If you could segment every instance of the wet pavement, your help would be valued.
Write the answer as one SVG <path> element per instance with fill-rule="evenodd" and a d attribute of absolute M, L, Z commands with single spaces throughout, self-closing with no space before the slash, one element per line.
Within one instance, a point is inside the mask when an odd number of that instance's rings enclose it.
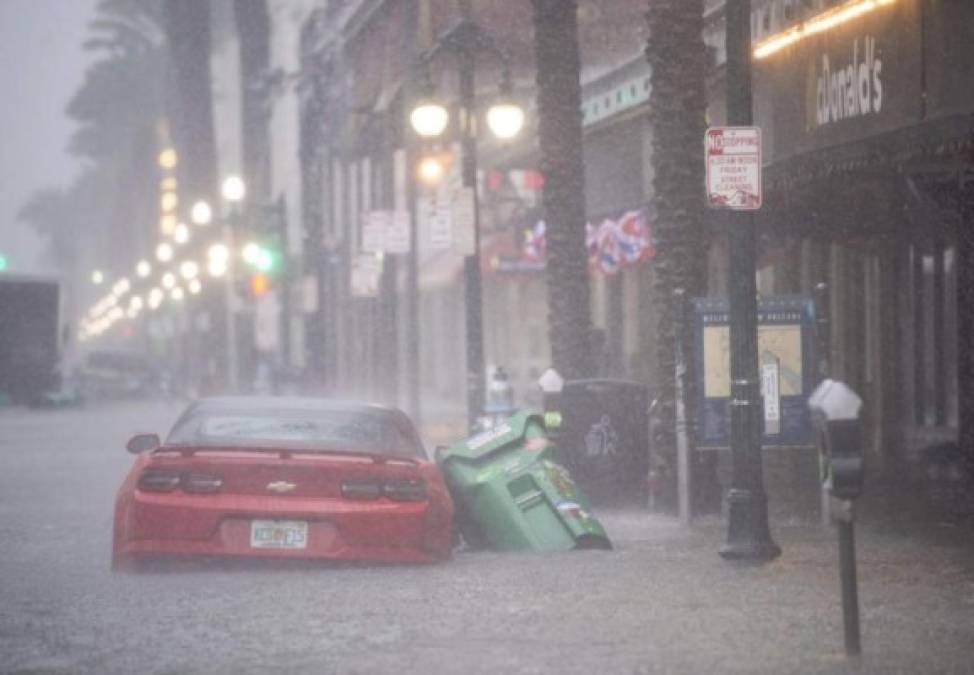
<path fill-rule="evenodd" d="M 143 403 L 49 412 L 3 411 L 0 415 L 0 668 L 1 673 L 629 673 L 968 673 L 974 671 L 974 540 L 969 529 L 937 522 L 873 517 L 858 532 L 864 657 L 850 663 L 843 654 L 835 531 L 799 521 L 773 522 L 774 536 L 785 552 L 776 562 L 760 567 L 733 566 L 716 555 L 725 530 L 718 518 L 703 519 L 688 531 L 671 518 L 639 512 L 601 513 L 617 550 L 570 552 L 546 556 L 463 552 L 444 564 L 429 566 L 184 567 L 133 574 L 111 574 L 109 564 L 112 500 L 131 459 L 122 446 L 134 431 L 164 431 L 179 412 L 175 404 Z"/>

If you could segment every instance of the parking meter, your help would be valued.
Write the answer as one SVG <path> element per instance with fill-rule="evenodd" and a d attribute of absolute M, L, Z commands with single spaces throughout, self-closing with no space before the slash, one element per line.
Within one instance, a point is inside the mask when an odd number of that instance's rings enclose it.
<path fill-rule="evenodd" d="M 553 368 L 548 368 L 539 379 L 538 384 L 542 391 L 544 415 L 544 424 L 549 434 L 560 432 L 563 423 L 562 404 L 562 394 L 564 387 L 564 378 Z"/>
<path fill-rule="evenodd" d="M 858 416 L 863 402 L 854 391 L 842 382 L 826 379 L 815 390 L 808 401 L 818 432 L 823 484 L 832 497 L 831 513 L 838 530 L 841 583 L 846 652 L 850 655 L 861 654 L 859 616 L 854 537 L 854 513 L 852 500 L 861 495 L 864 479 L 864 470 L 861 421 Z"/>
<path fill-rule="evenodd" d="M 844 500 L 850 500 L 861 496 L 864 480 L 864 468 L 862 426 L 859 414 L 863 401 L 854 391 L 842 382 L 826 379 L 815 389 L 808 402 L 818 431 L 823 484 L 834 497 Z"/>

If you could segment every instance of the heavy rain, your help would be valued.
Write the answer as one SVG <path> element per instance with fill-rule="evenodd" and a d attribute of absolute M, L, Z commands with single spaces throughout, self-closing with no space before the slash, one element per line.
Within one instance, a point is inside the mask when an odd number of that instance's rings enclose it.
<path fill-rule="evenodd" d="M 0 673 L 626 673 L 968 673 L 974 656 L 974 313 L 974 4 L 966 0 L 9 0 L 0 3 L 0 87 L 6 92 L 0 125 Z"/>

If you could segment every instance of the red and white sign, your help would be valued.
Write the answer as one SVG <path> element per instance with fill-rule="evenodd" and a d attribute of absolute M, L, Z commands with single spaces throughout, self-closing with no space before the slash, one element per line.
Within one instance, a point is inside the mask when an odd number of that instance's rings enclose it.
<path fill-rule="evenodd" d="M 758 210 L 762 204 L 762 154 L 760 129 L 756 127 L 718 127 L 708 129 L 706 135 L 706 178 L 709 207 L 736 210 Z"/>

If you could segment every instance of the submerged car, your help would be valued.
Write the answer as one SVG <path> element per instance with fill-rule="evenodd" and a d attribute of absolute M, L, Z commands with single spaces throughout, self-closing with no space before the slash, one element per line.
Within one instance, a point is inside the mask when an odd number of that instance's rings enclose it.
<path fill-rule="evenodd" d="M 126 448 L 139 456 L 115 497 L 112 569 L 128 569 L 145 560 L 162 557 L 241 557 L 430 563 L 451 556 L 453 504 L 439 469 L 427 457 L 414 425 L 402 411 L 380 406 L 306 398 L 237 398 L 204 399 L 190 404 L 162 443 L 156 434 L 139 434 L 129 441 Z"/>

